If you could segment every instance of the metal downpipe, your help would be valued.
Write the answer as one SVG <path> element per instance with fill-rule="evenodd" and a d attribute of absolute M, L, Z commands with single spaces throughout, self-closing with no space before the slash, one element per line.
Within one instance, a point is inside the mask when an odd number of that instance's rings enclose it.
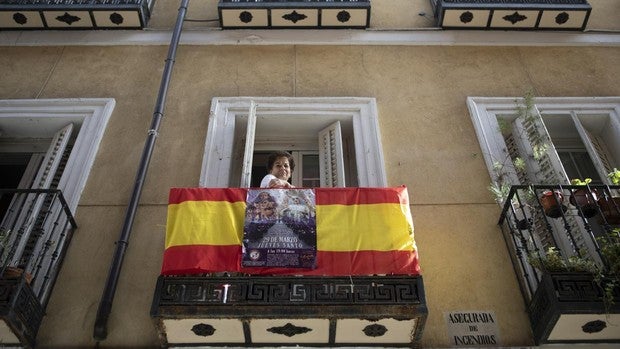
<path fill-rule="evenodd" d="M 107 322 L 112 309 L 112 305 L 120 274 L 124 257 L 145 179 L 159 129 L 164 109 L 167 92 L 171 76 L 177 49 L 188 5 L 189 0 L 181 0 L 176 23 L 173 32 L 163 73 L 156 105 L 151 124 L 141 158 L 132 193 L 127 209 L 124 222 L 110 267 L 107 279 L 99 305 L 96 317 L 93 336 L 95 340 L 100 341 L 107 339 Z"/>

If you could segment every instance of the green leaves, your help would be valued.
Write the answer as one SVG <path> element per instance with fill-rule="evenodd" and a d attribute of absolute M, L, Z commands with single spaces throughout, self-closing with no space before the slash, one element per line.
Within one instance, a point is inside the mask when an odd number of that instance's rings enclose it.
<path fill-rule="evenodd" d="M 616 168 L 614 168 L 612 172 L 608 173 L 607 176 L 614 185 L 616 185 L 620 184 L 620 170 L 619 170 Z"/>
<path fill-rule="evenodd" d="M 593 180 L 590 178 L 586 178 L 582 181 L 581 179 L 572 179 L 571 182 L 572 185 L 577 185 L 584 186 L 589 184 Z"/>

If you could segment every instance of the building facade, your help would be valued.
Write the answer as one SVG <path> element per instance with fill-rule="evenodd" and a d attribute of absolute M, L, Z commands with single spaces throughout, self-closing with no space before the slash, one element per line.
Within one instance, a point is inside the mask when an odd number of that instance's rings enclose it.
<path fill-rule="evenodd" d="M 4 189 L 29 188 L 37 181 L 49 188 L 61 188 L 66 203 L 55 207 L 61 227 L 77 226 L 70 235 L 58 233 L 37 241 L 36 232 L 6 233 L 10 254 L 2 257 L 5 266 L 18 265 L 17 253 L 40 257 L 43 262 L 26 262 L 29 270 L 46 281 L 32 283 L 44 311 L 31 337 L 21 337 L 7 314 L 2 330 L 4 342 L 48 348 L 85 347 L 154 347 L 164 345 L 209 343 L 210 338 L 163 320 L 195 319 L 191 305 L 179 305 L 176 316 L 165 315 L 157 299 L 165 242 L 170 187 L 251 187 L 252 175 L 243 170 L 260 171 L 266 151 L 281 149 L 294 153 L 298 162 L 297 186 L 321 186 L 319 132 L 339 121 L 342 135 L 344 187 L 407 187 L 423 284 L 425 314 L 410 342 L 397 340 L 390 344 L 436 348 L 467 346 L 526 347 L 558 343 L 594 343 L 603 347 L 620 341 L 617 304 L 605 309 L 579 302 L 581 318 L 561 317 L 565 314 L 532 317 L 537 284 L 545 284 L 517 252 L 532 252 L 513 240 L 515 230 L 499 218 L 512 219 L 489 190 L 491 183 L 501 184 L 494 162 L 506 155 L 509 141 L 497 120 L 518 121 L 518 106 L 532 102 L 560 162 L 559 177 L 540 177 L 540 170 L 521 175 L 512 166 L 510 184 L 568 185 L 569 179 L 591 177 L 604 193 L 608 170 L 620 167 L 620 88 L 617 81 L 620 74 L 620 2 L 613 0 L 587 0 L 590 10 L 580 18 L 570 2 L 557 12 L 571 15 L 568 28 L 538 20 L 530 27 L 515 19 L 517 28 L 491 25 L 492 19 L 468 28 L 485 10 L 458 8 L 461 18 L 445 10 L 459 1 L 374 0 L 369 9 L 350 8 L 352 20 L 363 18 L 351 28 L 338 28 L 339 22 L 301 26 L 289 18 L 280 29 L 275 19 L 249 27 L 239 14 L 232 16 L 245 24 L 226 24 L 217 0 L 191 0 L 187 9 L 159 125 L 153 125 L 170 47 L 179 7 L 179 1 L 138 1 L 135 18 L 117 8 L 109 11 L 123 15 L 127 28 L 99 25 L 95 13 L 82 16 L 92 21 L 84 27 L 72 28 L 70 7 L 46 18 L 37 4 L 18 8 L 1 8 L 3 23 L 48 18 L 33 28 L 10 24 L 0 31 L 0 151 Z M 588 247 L 596 251 L 588 233 L 572 235 L 566 224 L 583 231 L 579 206 L 569 206 L 566 192 L 567 211 L 553 222 L 548 237 L 568 256 Z M 93 335 L 110 271 L 118 260 L 119 244 L 124 252 L 103 339 Z M 13 193 L 2 207 L 3 213 L 23 223 L 38 218 L 13 205 L 24 193 Z M 127 241 L 121 239 L 137 182 L 143 185 Z M 154 142 L 145 180 L 136 178 L 148 139 Z M 551 243 L 528 228 L 525 236 L 543 251 Z M 257 119 L 254 142 L 248 143 L 247 120 L 253 112 Z M 218 121 L 233 114 L 241 128 L 229 130 Z M 538 8 L 509 8 L 510 15 L 530 16 Z M 617 221 L 583 222 L 613 232 Z M 370 336 L 355 345 L 392 345 Z M 35 198 L 31 207 L 47 207 L 44 199 Z M 289 341 L 264 343 L 285 345 L 298 343 L 294 334 Z M 556 223 L 572 212 L 574 223 Z M 599 328 L 574 334 L 586 324 Z M 600 203 L 594 206 L 599 218 L 604 215 Z M 588 153 L 593 165 L 578 160 Z M 39 265 L 52 265 L 47 272 L 39 271 Z M 257 22 L 260 15 L 245 9 Z M 511 166 L 519 156 L 510 152 Z M 514 1 L 524 6 L 537 1 Z M 521 151 L 533 144 L 523 141 Z M 297 14 L 310 10 L 300 5 Z M 275 311 L 286 314 L 286 305 Z"/>

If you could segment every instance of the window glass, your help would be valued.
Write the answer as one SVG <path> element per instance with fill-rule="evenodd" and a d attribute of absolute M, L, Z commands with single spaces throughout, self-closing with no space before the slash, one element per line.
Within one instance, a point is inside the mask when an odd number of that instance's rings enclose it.
<path fill-rule="evenodd" d="M 592 184 L 603 184 L 590 157 L 585 150 L 569 150 L 557 149 L 557 151 L 565 171 L 569 178 L 578 178 L 583 179 L 588 178 L 592 179 Z"/>
<path fill-rule="evenodd" d="M 306 188 L 313 187 L 320 187 L 319 162 L 319 154 L 303 154 L 302 157 L 302 173 L 301 171 L 302 179 L 302 186 Z"/>

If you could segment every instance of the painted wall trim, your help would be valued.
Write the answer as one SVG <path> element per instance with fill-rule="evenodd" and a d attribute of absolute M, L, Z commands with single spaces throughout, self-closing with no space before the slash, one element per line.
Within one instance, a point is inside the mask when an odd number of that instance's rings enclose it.
<path fill-rule="evenodd" d="M 600 32 L 525 32 L 463 31 L 434 29 L 422 30 L 253 30 L 185 29 L 181 38 L 180 45 L 393 45 L 416 46 L 614 46 L 620 46 L 620 31 Z M 152 45 L 168 45 L 172 32 L 168 30 L 129 31 L 115 30 L 113 31 L 0 31 L 0 46 L 61 46 L 65 45 L 88 46 Z"/>

